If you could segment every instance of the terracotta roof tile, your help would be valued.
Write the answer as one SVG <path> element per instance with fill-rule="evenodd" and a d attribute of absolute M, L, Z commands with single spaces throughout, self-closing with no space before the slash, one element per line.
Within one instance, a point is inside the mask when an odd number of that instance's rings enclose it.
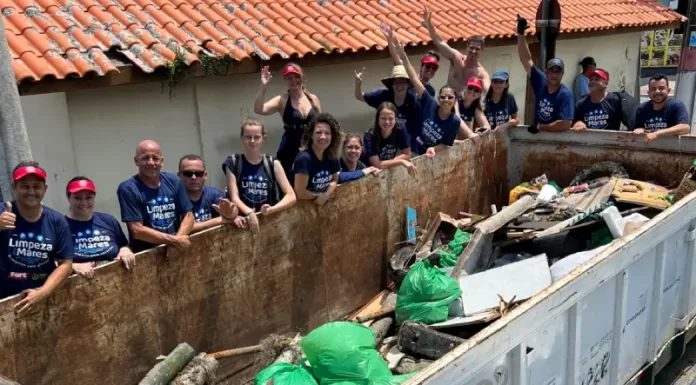
<path fill-rule="evenodd" d="M 322 52 L 353 52 L 372 49 L 385 49 L 386 42 L 378 30 L 379 23 L 387 21 L 395 26 L 397 35 L 406 43 L 416 45 L 430 43 L 429 35 L 422 23 L 421 2 L 413 0 L 89 0 L 0 0 L 6 34 L 17 80 L 39 80 L 45 77 L 81 77 L 91 73 L 101 75 L 118 70 L 115 63 L 106 55 L 121 54 L 145 72 L 151 72 L 176 58 L 178 50 L 187 64 L 195 63 L 200 55 L 229 56 L 235 60 L 243 60 L 255 56 L 265 60 L 275 56 L 284 58 L 301 57 Z M 479 1 L 452 0 L 448 2 L 428 2 L 434 9 L 433 19 L 443 37 L 449 41 L 462 41 L 475 34 L 490 38 L 511 37 L 514 33 L 516 13 L 531 19 L 535 17 L 537 0 L 503 0 Z M 563 17 L 562 32 L 612 29 L 620 27 L 660 26 L 681 20 L 681 16 L 653 0 L 561 0 Z"/>

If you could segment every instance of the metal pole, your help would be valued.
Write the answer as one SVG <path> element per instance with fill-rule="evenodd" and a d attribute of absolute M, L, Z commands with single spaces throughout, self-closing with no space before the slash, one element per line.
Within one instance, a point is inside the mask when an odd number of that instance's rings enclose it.
<path fill-rule="evenodd" d="M 677 86 L 675 92 L 675 97 L 683 102 L 686 106 L 691 119 L 691 134 L 695 133 L 694 126 L 696 123 L 694 113 L 696 101 L 694 98 L 694 92 L 696 92 L 696 47 L 692 47 L 690 38 L 692 31 L 695 31 L 696 23 L 696 0 L 688 0 L 687 13 L 686 15 L 688 19 L 685 24 L 677 78 Z"/>
<path fill-rule="evenodd" d="M 0 17 L 0 65 L 0 140 L 4 154 L 0 161 L 0 165 L 5 164 L 0 170 L 0 190 L 3 200 L 9 200 L 14 196 L 11 187 L 11 172 L 15 165 L 21 161 L 32 159 L 28 136 L 22 111 L 17 85 L 12 67 L 12 59 L 5 34 L 4 17 Z"/>
<path fill-rule="evenodd" d="M 539 64 L 540 68 L 546 68 L 547 56 L 548 29 L 549 27 L 549 0 L 542 0 L 542 15 L 540 41 L 540 62 Z"/>

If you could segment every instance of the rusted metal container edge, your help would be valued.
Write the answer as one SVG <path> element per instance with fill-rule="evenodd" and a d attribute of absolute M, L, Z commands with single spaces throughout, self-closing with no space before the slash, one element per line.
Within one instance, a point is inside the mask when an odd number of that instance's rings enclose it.
<path fill-rule="evenodd" d="M 410 177 L 402 167 L 339 188 L 334 198 L 323 207 L 302 203 L 284 213 L 262 219 L 261 234 L 256 236 L 229 226 L 210 230 L 192 237 L 192 248 L 184 253 L 162 247 L 137 255 L 137 266 L 131 274 L 116 263 L 99 269 L 92 281 L 74 276 L 50 298 L 26 317 L 17 318 L 12 310 L 17 298 L 0 301 L 0 373 L 20 383 L 33 385 L 136 384 L 155 363 L 157 355 L 169 353 L 179 342 L 187 342 L 197 350 L 209 352 L 254 344 L 270 333 L 306 331 L 341 317 L 366 303 L 380 290 L 388 257 L 405 237 L 405 208 L 416 207 L 421 225 L 439 211 L 454 215 L 461 210 L 484 214 L 490 212 L 489 205 L 505 200 L 507 193 L 507 137 L 505 132 L 495 132 L 451 149 L 433 159 L 416 159 L 417 177 Z M 250 357 L 225 361 L 219 374 L 231 384 L 241 383 L 255 375 L 249 371 Z"/>

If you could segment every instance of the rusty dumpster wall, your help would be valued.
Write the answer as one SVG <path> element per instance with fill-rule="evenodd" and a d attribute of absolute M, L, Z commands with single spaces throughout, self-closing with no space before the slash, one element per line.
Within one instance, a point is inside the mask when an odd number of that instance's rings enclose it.
<path fill-rule="evenodd" d="M 308 330 L 340 317 L 361 306 L 379 291 L 386 259 L 405 236 L 405 207 L 417 207 L 420 223 L 424 225 L 428 216 L 440 211 L 454 215 L 461 210 L 477 213 L 489 213 L 490 204 L 505 201 L 507 174 L 506 132 L 497 132 L 451 149 L 433 159 L 415 159 L 419 174 L 413 179 L 401 168 L 339 188 L 334 198 L 324 207 L 302 204 L 262 222 L 260 235 L 256 236 L 229 226 L 210 230 L 193 237 L 192 248 L 184 253 L 163 247 L 138 255 L 135 271 L 129 274 L 117 263 L 99 269 L 92 281 L 74 276 L 45 303 L 23 318 L 16 318 L 13 312 L 16 297 L 0 301 L 0 374 L 25 385 L 136 384 L 156 362 L 154 357 L 167 353 L 183 340 L 198 350 L 209 352 L 254 344 L 268 334 Z M 248 358 L 225 360 L 220 375 L 230 377 L 230 384 L 238 384 L 251 376 Z"/>

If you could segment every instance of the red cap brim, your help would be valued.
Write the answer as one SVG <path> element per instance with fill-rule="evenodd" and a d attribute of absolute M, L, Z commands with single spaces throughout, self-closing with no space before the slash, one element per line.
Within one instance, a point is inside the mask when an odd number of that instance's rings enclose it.
<path fill-rule="evenodd" d="M 96 193 L 96 188 L 93 182 L 88 180 L 77 180 L 68 184 L 67 188 L 67 192 L 73 194 L 82 191 L 90 191 Z"/>
<path fill-rule="evenodd" d="M 482 90 L 483 89 L 483 85 L 481 80 L 477 78 L 472 78 L 467 82 L 467 86 L 471 86 L 476 87 Z"/>
<path fill-rule="evenodd" d="M 300 76 L 302 76 L 302 75 L 299 70 L 298 70 L 293 66 L 288 66 L 284 69 L 283 74 L 283 76 L 286 76 L 290 74 L 296 74 Z"/>
<path fill-rule="evenodd" d="M 27 176 L 31 175 L 35 175 L 39 177 L 45 181 L 48 178 L 46 173 L 43 169 L 36 167 L 30 166 L 26 166 L 20 168 L 13 172 L 12 178 L 14 183 L 21 179 Z"/>
<path fill-rule="evenodd" d="M 424 64 L 430 64 L 434 65 L 439 66 L 439 62 L 435 57 L 431 56 L 426 56 L 422 58 L 421 63 Z"/>
<path fill-rule="evenodd" d="M 589 75 L 589 77 L 593 76 L 597 76 L 601 78 L 606 81 L 608 81 L 608 73 L 602 70 L 593 70 Z"/>

